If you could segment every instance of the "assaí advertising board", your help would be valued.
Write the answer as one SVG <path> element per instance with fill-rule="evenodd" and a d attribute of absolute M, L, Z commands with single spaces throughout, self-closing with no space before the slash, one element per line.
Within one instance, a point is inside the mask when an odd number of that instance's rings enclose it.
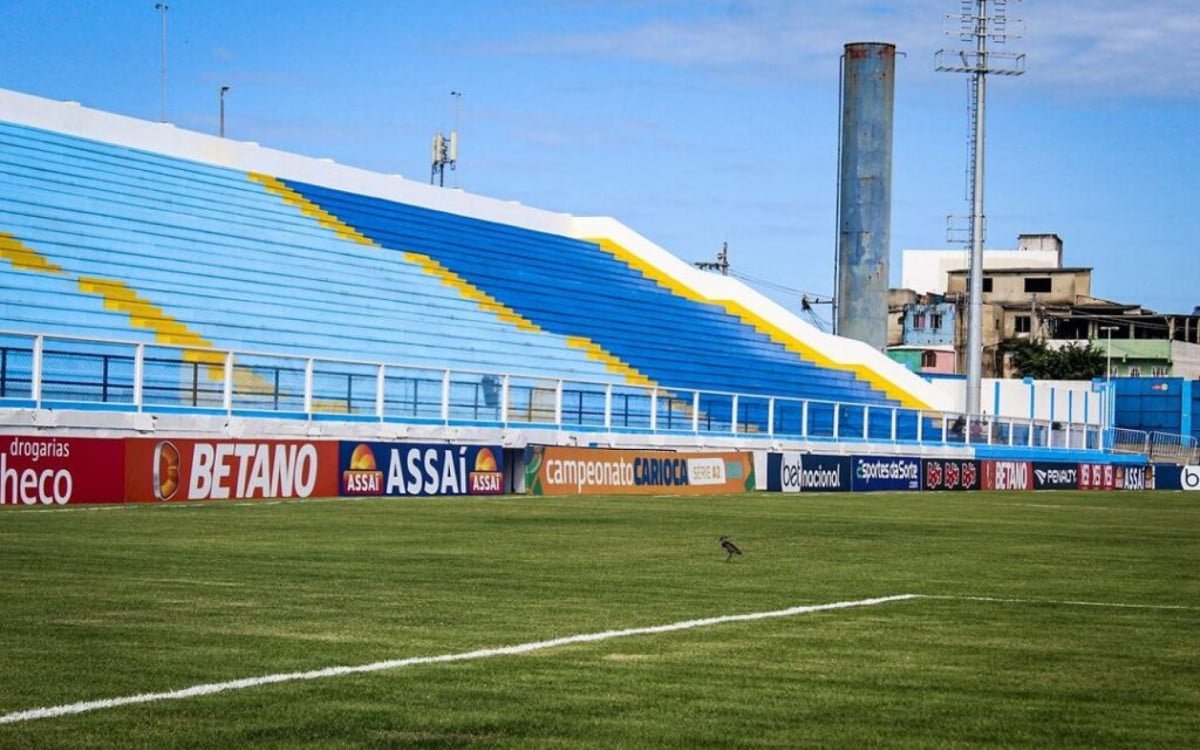
<path fill-rule="evenodd" d="M 501 448 L 494 446 L 360 442 L 341 442 L 339 450 L 339 466 L 341 494 L 345 496 L 410 496 L 502 494 L 505 490 Z"/>
<path fill-rule="evenodd" d="M 0 506 L 58 506 L 87 503 L 120 503 L 124 501 L 124 481 L 125 445 L 122 439 L 25 436 L 0 435 Z"/>
<path fill-rule="evenodd" d="M 338 443 L 333 441 L 220 440 L 171 439 L 136 439 L 126 441 L 126 495 L 130 502 L 323 497 L 338 496 Z"/>
<path fill-rule="evenodd" d="M 585 448 L 562 446 L 529 446 L 526 450 L 526 486 L 531 494 L 544 495 L 622 494 L 689 495 L 740 493 L 754 490 L 754 470 L 752 454 L 739 452 L 686 452 Z"/>
<path fill-rule="evenodd" d="M 851 488 L 851 459 L 846 456 L 827 456 L 797 452 L 769 453 L 767 459 L 768 480 L 767 485 L 768 491 L 789 493 L 806 492 L 848 492 Z"/>
<path fill-rule="evenodd" d="M 1153 467 L 1148 465 L 1134 465 L 1118 465 L 1116 469 L 1115 488 L 1131 491 L 1141 491 L 1155 488 L 1155 476 Z"/>
<path fill-rule="evenodd" d="M 878 491 L 919 490 L 921 486 L 920 459 L 913 457 L 890 457 L 854 456 L 852 462 L 853 469 L 852 482 L 852 491 Z"/>
<path fill-rule="evenodd" d="M 1034 478 L 1032 470 L 1032 462 L 1028 461 L 1006 460 L 984 460 L 982 464 L 983 478 L 981 489 L 986 490 L 1032 490 L 1034 486 Z"/>
<path fill-rule="evenodd" d="M 1034 483 L 1032 487 L 1036 490 L 1074 490 L 1079 488 L 1079 465 L 1075 463 L 1061 462 L 1039 462 L 1035 461 L 1032 465 Z"/>
<path fill-rule="evenodd" d="M 980 461 L 976 459 L 927 458 L 922 460 L 923 490 L 946 491 L 979 490 L 982 483 Z"/>

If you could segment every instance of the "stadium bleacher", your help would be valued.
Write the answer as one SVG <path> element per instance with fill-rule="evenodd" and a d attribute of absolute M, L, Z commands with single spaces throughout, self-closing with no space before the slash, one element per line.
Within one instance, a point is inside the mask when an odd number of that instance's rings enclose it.
<path fill-rule="evenodd" d="M 10 261 L 0 269 L 4 329 L 140 341 L 218 352 L 235 349 L 360 362 L 395 362 L 410 366 L 556 376 L 623 385 L 662 385 L 677 391 L 766 394 L 790 398 L 891 407 L 898 403 L 850 371 L 811 362 L 719 305 L 685 297 L 643 273 L 599 243 L 265 175 L 236 170 L 16 124 L 0 124 L 0 162 L 8 177 L 0 189 L 0 256 Z M 832 434 L 833 422 L 865 436 L 890 432 L 892 419 L 886 408 L 873 410 L 866 431 L 861 408 L 835 415 L 832 405 L 804 414 L 811 435 Z M 703 395 L 698 403 L 704 419 L 768 429 L 766 409 L 744 402 L 735 416 L 729 398 Z M 775 425 L 799 424 L 800 407 L 781 405 L 774 415 Z M 691 404 L 675 405 L 667 391 L 665 416 L 690 421 Z M 915 419 L 904 419 L 899 432 L 915 433 Z M 299 367 L 276 367 L 295 379 L 303 376 Z M 193 357 L 216 367 L 218 359 Z"/>

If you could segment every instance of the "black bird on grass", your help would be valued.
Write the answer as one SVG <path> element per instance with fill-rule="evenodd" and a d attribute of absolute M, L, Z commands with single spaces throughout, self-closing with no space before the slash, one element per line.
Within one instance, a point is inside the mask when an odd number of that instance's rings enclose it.
<path fill-rule="evenodd" d="M 723 550 L 728 553 L 727 562 L 735 555 L 741 556 L 743 554 L 741 549 L 727 536 L 722 536 L 720 539 L 720 544 Z"/>

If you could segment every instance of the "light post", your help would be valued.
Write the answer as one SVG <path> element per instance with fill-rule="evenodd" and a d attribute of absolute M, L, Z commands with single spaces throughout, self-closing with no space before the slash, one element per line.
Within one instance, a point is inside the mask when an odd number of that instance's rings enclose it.
<path fill-rule="evenodd" d="M 454 146 L 451 165 L 451 169 L 456 171 L 457 163 L 457 142 L 459 131 L 459 120 L 462 92 L 457 90 L 449 92 L 455 101 L 454 122 L 454 129 L 451 136 L 454 141 Z M 457 186 L 457 178 L 455 178 L 455 185 Z"/>
<path fill-rule="evenodd" d="M 1100 330 L 1106 333 L 1107 339 L 1107 345 L 1105 391 L 1105 427 L 1111 426 L 1113 414 L 1112 405 L 1113 404 L 1112 389 L 1112 332 L 1119 328 L 1116 326 L 1101 326 Z"/>
<path fill-rule="evenodd" d="M 220 86 L 219 97 L 219 136 L 223 139 L 225 136 L 225 93 L 230 90 L 230 86 L 226 85 Z"/>
<path fill-rule="evenodd" d="M 165 3 L 156 3 L 155 9 L 161 11 L 161 111 L 160 118 L 161 122 L 167 122 L 167 13 L 169 9 L 169 5 Z"/>

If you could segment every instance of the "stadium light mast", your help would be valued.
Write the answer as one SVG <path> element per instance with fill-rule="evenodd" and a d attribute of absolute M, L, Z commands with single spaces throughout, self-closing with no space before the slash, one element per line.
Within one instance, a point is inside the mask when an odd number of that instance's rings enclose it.
<path fill-rule="evenodd" d="M 156 3 L 155 9 L 160 11 L 161 17 L 161 103 L 160 122 L 167 122 L 167 14 L 169 9 L 169 5 L 165 3 Z"/>
<path fill-rule="evenodd" d="M 219 136 L 223 139 L 225 136 L 225 95 L 230 89 L 230 85 L 221 85 L 219 92 Z"/>
<path fill-rule="evenodd" d="M 969 114 L 970 126 L 968 181 L 971 189 L 970 244 L 970 260 L 968 268 L 968 332 L 966 346 L 966 362 L 967 376 L 965 412 L 976 415 L 981 413 L 982 347 L 983 247 L 985 228 L 984 199 L 984 157 L 985 83 L 987 74 L 1020 75 L 1024 72 L 1024 54 L 989 52 L 987 45 L 989 40 L 1001 45 L 1009 38 L 1019 38 L 1020 34 L 1010 32 L 1007 14 L 1007 0 L 990 0 L 990 15 L 989 0 L 960 0 L 960 14 L 945 16 L 948 22 L 956 22 L 957 29 L 953 31 L 947 22 L 945 34 L 956 34 L 962 42 L 975 42 L 974 50 L 939 50 L 934 57 L 937 71 L 970 73 L 971 100 Z"/>

